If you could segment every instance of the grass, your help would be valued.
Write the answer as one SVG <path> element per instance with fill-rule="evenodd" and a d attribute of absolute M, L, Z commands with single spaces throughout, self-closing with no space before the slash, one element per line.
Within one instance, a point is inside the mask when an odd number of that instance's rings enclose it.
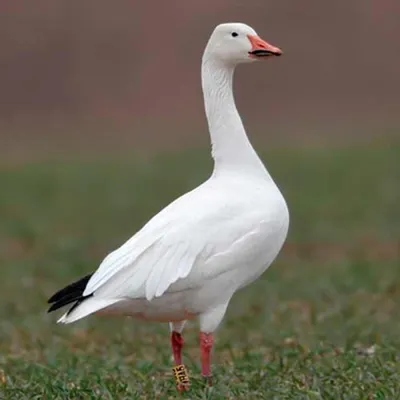
<path fill-rule="evenodd" d="M 400 298 L 399 246 L 400 228 L 400 170 L 398 166 L 399 146 L 380 146 L 350 149 L 272 150 L 264 154 L 269 169 L 284 192 L 291 210 L 291 227 L 288 242 L 279 258 L 262 278 L 236 295 L 218 332 L 214 360 L 214 387 L 210 389 L 204 386 L 199 374 L 196 324 L 189 325 L 186 331 L 185 358 L 192 378 L 192 390 L 183 399 L 400 399 L 400 324 L 398 309 Z M 211 168 L 207 153 L 194 151 L 132 160 L 107 160 L 71 163 L 37 163 L 0 169 L 0 214 L 0 399 L 159 399 L 178 398 L 171 375 L 171 365 L 167 324 L 141 323 L 133 319 L 92 317 L 73 325 L 59 326 L 55 324 L 55 316 L 45 314 L 47 297 L 70 281 L 95 269 L 105 254 L 126 239 L 166 203 L 206 178 Z"/>

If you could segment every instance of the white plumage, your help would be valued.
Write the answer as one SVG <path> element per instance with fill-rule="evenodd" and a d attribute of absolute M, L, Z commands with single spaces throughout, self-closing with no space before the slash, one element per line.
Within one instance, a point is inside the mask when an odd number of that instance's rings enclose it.
<path fill-rule="evenodd" d="M 288 210 L 284 199 L 248 140 L 235 104 L 232 92 L 233 72 L 237 64 L 252 61 L 262 56 L 281 54 L 280 50 L 261 40 L 252 28 L 240 23 L 220 24 L 214 31 L 204 52 L 202 63 L 202 83 L 206 113 L 211 137 L 213 158 L 215 162 L 212 176 L 199 187 L 177 199 L 150 220 L 147 224 L 122 246 L 108 255 L 88 282 L 78 303 L 58 321 L 68 324 L 95 312 L 118 313 L 152 320 L 172 322 L 171 328 L 190 318 L 199 317 L 201 332 L 211 333 L 217 328 L 235 291 L 253 281 L 262 274 L 276 257 L 286 238 L 289 220 Z"/>

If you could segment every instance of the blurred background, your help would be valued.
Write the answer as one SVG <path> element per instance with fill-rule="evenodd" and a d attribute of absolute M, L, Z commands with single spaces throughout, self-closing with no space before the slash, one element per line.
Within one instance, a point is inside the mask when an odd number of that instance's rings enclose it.
<path fill-rule="evenodd" d="M 213 28 L 223 21 L 243 21 L 254 27 L 261 37 L 285 51 L 281 58 L 238 68 L 235 79 L 235 98 L 250 138 L 285 196 L 292 216 L 289 237 L 281 253 L 264 277 L 235 296 L 219 333 L 215 358 L 222 398 L 306 398 L 312 390 L 320 390 L 324 398 L 374 398 L 378 385 L 394 388 L 385 398 L 394 398 L 400 391 L 399 349 L 400 255 L 400 76 L 400 2 L 396 0 L 272 0 L 130 1 L 83 0 L 1 0 L 0 9 L 0 398 L 80 398 L 82 388 L 104 400 L 148 390 L 151 399 L 158 384 L 162 393 L 175 390 L 168 376 L 170 363 L 166 324 L 145 324 L 141 322 L 92 317 L 68 327 L 55 325 L 56 316 L 46 314 L 46 300 L 54 291 L 95 270 L 104 256 L 128 238 L 161 208 L 208 177 L 212 168 L 200 81 L 201 55 Z M 190 325 L 186 339 L 189 367 L 197 373 L 197 330 Z M 149 375 L 162 377 L 158 380 L 146 379 Z M 339 379 L 324 379 L 331 373 Z M 368 352 L 369 360 L 359 358 Z"/>
<path fill-rule="evenodd" d="M 326 2 L 311 0 L 296 2 L 284 0 L 261 1 L 209 0 L 188 3 L 178 0 L 163 2 L 152 0 L 144 2 L 122 0 L 114 3 L 104 0 L 69 1 L 59 0 L 16 1 L 3 0 L 0 7 L 0 151 L 9 155 L 66 153 L 73 155 L 83 151 L 96 149 L 117 150 L 131 148 L 160 149 L 179 146 L 192 147 L 207 144 L 199 75 L 201 54 L 215 24 L 227 21 L 244 21 L 253 26 L 261 36 L 285 50 L 285 58 L 238 71 L 235 87 L 238 104 L 252 138 L 261 142 L 270 143 L 279 140 L 282 144 L 351 142 L 390 135 L 398 135 L 400 91 L 398 38 L 400 34 L 399 16 L 400 6 L 397 0 L 361 0 Z"/>

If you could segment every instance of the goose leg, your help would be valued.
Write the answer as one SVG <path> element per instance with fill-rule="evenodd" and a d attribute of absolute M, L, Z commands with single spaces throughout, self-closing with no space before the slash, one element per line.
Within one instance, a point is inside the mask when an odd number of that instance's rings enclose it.
<path fill-rule="evenodd" d="M 200 315 L 200 340 L 201 362 L 201 366 L 202 376 L 206 379 L 207 383 L 211 386 L 212 382 L 211 377 L 212 376 L 211 369 L 211 355 L 214 342 L 214 338 L 213 333 L 217 328 L 222 320 L 225 314 L 229 301 L 229 300 L 224 303 Z"/>
<path fill-rule="evenodd" d="M 214 342 L 213 334 L 211 333 L 200 332 L 200 339 L 201 361 L 201 369 L 202 375 L 210 386 L 212 385 L 211 376 L 211 355 L 212 349 Z"/>
<path fill-rule="evenodd" d="M 180 321 L 182 322 L 170 323 L 170 335 L 171 345 L 174 361 L 174 366 L 173 371 L 176 379 L 177 387 L 179 391 L 188 390 L 189 386 L 189 377 L 186 368 L 182 363 L 182 350 L 184 342 L 182 333 L 184 325 L 186 321 Z"/>
<path fill-rule="evenodd" d="M 182 334 L 178 332 L 174 331 L 172 331 L 170 336 L 171 344 L 174 360 L 175 365 L 179 365 L 182 364 L 182 350 L 184 342 L 184 340 Z"/>

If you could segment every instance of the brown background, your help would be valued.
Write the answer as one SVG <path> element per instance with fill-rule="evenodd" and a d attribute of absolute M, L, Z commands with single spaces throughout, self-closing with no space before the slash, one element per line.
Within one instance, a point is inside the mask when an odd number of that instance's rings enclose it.
<path fill-rule="evenodd" d="M 396 0 L 239 0 L 157 0 L 89 0 L 1 0 L 0 7 L 0 146 L 2 153 L 28 156 L 33 154 L 76 153 L 84 149 L 122 149 L 129 145 L 136 149 L 203 145 L 207 143 L 199 80 L 200 61 L 203 49 L 214 26 L 220 22 L 239 21 L 252 25 L 262 37 L 285 50 L 285 57 L 241 68 L 237 74 L 235 84 L 237 102 L 251 136 L 256 142 L 281 141 L 285 143 L 334 143 L 338 138 L 342 140 L 399 135 L 400 121 L 399 105 L 400 101 L 400 2 Z"/>

